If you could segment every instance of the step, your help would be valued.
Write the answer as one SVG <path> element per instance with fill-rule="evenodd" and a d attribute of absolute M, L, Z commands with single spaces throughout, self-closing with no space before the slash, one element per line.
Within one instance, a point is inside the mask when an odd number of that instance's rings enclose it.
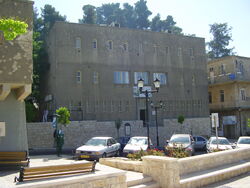
<path fill-rule="evenodd" d="M 180 183 L 182 188 L 189 188 L 202 187 L 202 186 L 210 184 L 231 178 L 245 173 L 250 171 L 250 162 L 246 162 L 246 161 L 242 163 L 238 163 L 227 165 L 213 169 L 208 170 L 204 171 L 197 172 L 189 174 L 181 178 Z"/>
<path fill-rule="evenodd" d="M 142 183 L 137 185 L 132 186 L 128 186 L 128 188 L 160 188 L 159 184 L 155 182 L 151 181 L 151 182 Z"/>
<path fill-rule="evenodd" d="M 152 177 L 147 176 L 143 176 L 141 173 L 141 175 L 137 175 L 133 177 L 132 177 L 129 179 L 127 179 L 127 185 L 128 187 L 141 184 L 153 181 Z"/>

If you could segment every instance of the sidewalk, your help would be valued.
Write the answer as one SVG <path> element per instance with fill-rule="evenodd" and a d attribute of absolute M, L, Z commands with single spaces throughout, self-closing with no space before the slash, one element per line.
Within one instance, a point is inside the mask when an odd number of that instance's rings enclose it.
<path fill-rule="evenodd" d="M 69 164 L 81 162 L 81 163 L 85 161 L 84 160 L 76 161 L 69 155 L 62 155 L 62 157 L 58 157 L 55 155 L 38 155 L 36 156 L 30 156 L 30 167 L 41 166 L 47 166 L 61 164 Z M 59 181 L 60 178 L 56 178 L 52 179 L 52 178 L 44 180 L 36 181 L 30 181 L 23 183 L 14 183 L 14 178 L 15 176 L 19 176 L 19 170 L 13 170 L 9 171 L 0 171 L 0 188 L 15 188 L 20 187 L 27 185 L 36 185 L 44 181 L 55 181 L 55 180 Z M 96 168 L 95 176 L 119 172 L 125 172 L 122 170 L 103 165 L 97 163 Z M 141 173 L 133 172 L 128 172 L 126 173 L 127 179 L 133 179 L 137 177 L 137 176 L 141 176 Z M 69 180 L 73 178 L 80 178 L 86 176 L 86 175 L 82 174 L 84 175 L 80 175 L 69 177 L 65 177 L 61 180 Z"/>
<path fill-rule="evenodd" d="M 250 172 L 246 173 L 248 174 L 243 174 L 243 175 L 232 178 L 231 179 L 220 182 L 206 186 L 207 187 L 202 187 L 205 188 L 249 188 L 250 186 Z"/>

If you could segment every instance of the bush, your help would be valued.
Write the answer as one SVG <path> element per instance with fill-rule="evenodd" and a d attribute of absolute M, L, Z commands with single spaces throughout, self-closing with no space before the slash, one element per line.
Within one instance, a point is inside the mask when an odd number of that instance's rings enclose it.
<path fill-rule="evenodd" d="M 176 158 L 180 158 L 189 157 L 189 155 L 187 151 L 184 151 L 186 150 L 182 147 L 168 147 L 167 145 L 166 149 L 167 153 L 167 156 Z"/>
<path fill-rule="evenodd" d="M 60 108 L 56 110 L 56 114 L 60 115 L 59 116 L 58 119 L 58 123 L 59 123 L 65 126 L 69 124 L 70 123 L 69 118 L 70 118 L 70 114 L 69 110 L 65 107 L 60 107 Z"/>
<path fill-rule="evenodd" d="M 161 156 L 165 156 L 164 152 L 162 150 L 156 149 L 149 149 L 146 151 L 140 150 L 140 151 L 130 154 L 129 153 L 127 157 L 133 160 L 142 160 L 141 158 L 144 156 L 148 155 Z"/>

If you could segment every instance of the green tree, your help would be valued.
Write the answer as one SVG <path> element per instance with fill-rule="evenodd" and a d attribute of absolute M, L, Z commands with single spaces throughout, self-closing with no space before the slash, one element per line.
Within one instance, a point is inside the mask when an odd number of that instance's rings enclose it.
<path fill-rule="evenodd" d="M 118 18 L 117 19 L 118 13 L 119 13 L 121 9 L 120 8 L 120 3 L 113 3 L 109 4 L 104 4 L 100 7 L 98 7 L 96 8 L 97 16 L 97 24 L 105 24 L 109 25 L 114 22 L 117 22 Z"/>
<path fill-rule="evenodd" d="M 158 32 L 162 31 L 162 23 L 161 18 L 159 12 L 154 18 L 153 16 L 150 27 L 152 31 L 158 31 Z"/>
<path fill-rule="evenodd" d="M 178 123 L 183 124 L 183 123 L 185 119 L 183 115 L 179 115 L 178 118 Z"/>
<path fill-rule="evenodd" d="M 58 21 L 66 21 L 66 16 L 61 16 L 59 12 L 55 10 L 55 8 L 50 5 L 46 4 L 42 10 L 41 8 L 42 25 L 42 30 L 41 37 L 45 40 L 46 37 L 49 31 L 52 27 L 55 22 Z"/>
<path fill-rule="evenodd" d="M 227 48 L 231 40 L 232 42 L 232 33 L 231 35 L 232 27 L 227 26 L 227 23 L 217 24 L 219 23 L 215 23 L 211 25 L 210 26 L 210 32 L 213 36 L 213 39 L 209 42 L 207 44 L 209 49 L 208 54 L 209 57 L 212 58 L 218 58 L 230 55 L 234 55 L 233 48 Z"/>
<path fill-rule="evenodd" d="M 84 14 L 83 17 L 83 19 L 79 19 L 79 23 L 95 24 L 96 22 L 97 17 L 96 14 L 96 7 L 95 7 L 91 5 L 84 5 L 82 9 Z"/>
<path fill-rule="evenodd" d="M 117 130 L 117 134 L 118 140 L 120 136 L 119 135 L 119 130 L 122 124 L 122 123 L 121 119 L 117 119 L 115 122 L 115 126 Z"/>
<path fill-rule="evenodd" d="M 135 14 L 134 7 L 128 4 L 129 3 L 124 3 L 123 6 L 123 12 L 125 13 L 123 13 L 125 21 L 124 27 L 132 28 L 136 28 L 136 18 Z"/>
<path fill-rule="evenodd" d="M 26 33 L 27 31 L 28 24 L 22 21 L 17 20 L 13 18 L 8 18 L 4 19 L 0 19 L 0 31 L 2 31 L 4 35 L 5 40 L 13 40 L 19 35 Z"/>
<path fill-rule="evenodd" d="M 70 122 L 69 117 L 70 119 L 70 114 L 69 110 L 65 107 L 60 107 L 60 108 L 56 110 L 56 114 L 58 115 L 58 121 L 57 119 L 58 123 L 59 123 L 65 126 L 69 124 Z"/>
<path fill-rule="evenodd" d="M 142 29 L 148 29 L 150 25 L 150 22 L 148 18 L 152 13 L 152 12 L 148 10 L 147 3 L 147 1 L 143 0 L 139 0 L 139 1 L 135 3 L 136 22 L 136 24 L 137 28 Z"/>

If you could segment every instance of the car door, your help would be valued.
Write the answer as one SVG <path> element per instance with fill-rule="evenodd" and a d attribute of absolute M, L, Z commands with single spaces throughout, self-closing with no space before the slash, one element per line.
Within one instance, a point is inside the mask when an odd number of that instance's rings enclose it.
<path fill-rule="evenodd" d="M 112 142 L 111 139 L 108 139 L 107 142 L 107 156 L 112 156 L 113 150 Z"/>
<path fill-rule="evenodd" d="M 202 137 L 198 136 L 196 138 L 196 144 L 195 144 L 197 149 L 205 149 L 206 144 L 206 140 Z"/>

